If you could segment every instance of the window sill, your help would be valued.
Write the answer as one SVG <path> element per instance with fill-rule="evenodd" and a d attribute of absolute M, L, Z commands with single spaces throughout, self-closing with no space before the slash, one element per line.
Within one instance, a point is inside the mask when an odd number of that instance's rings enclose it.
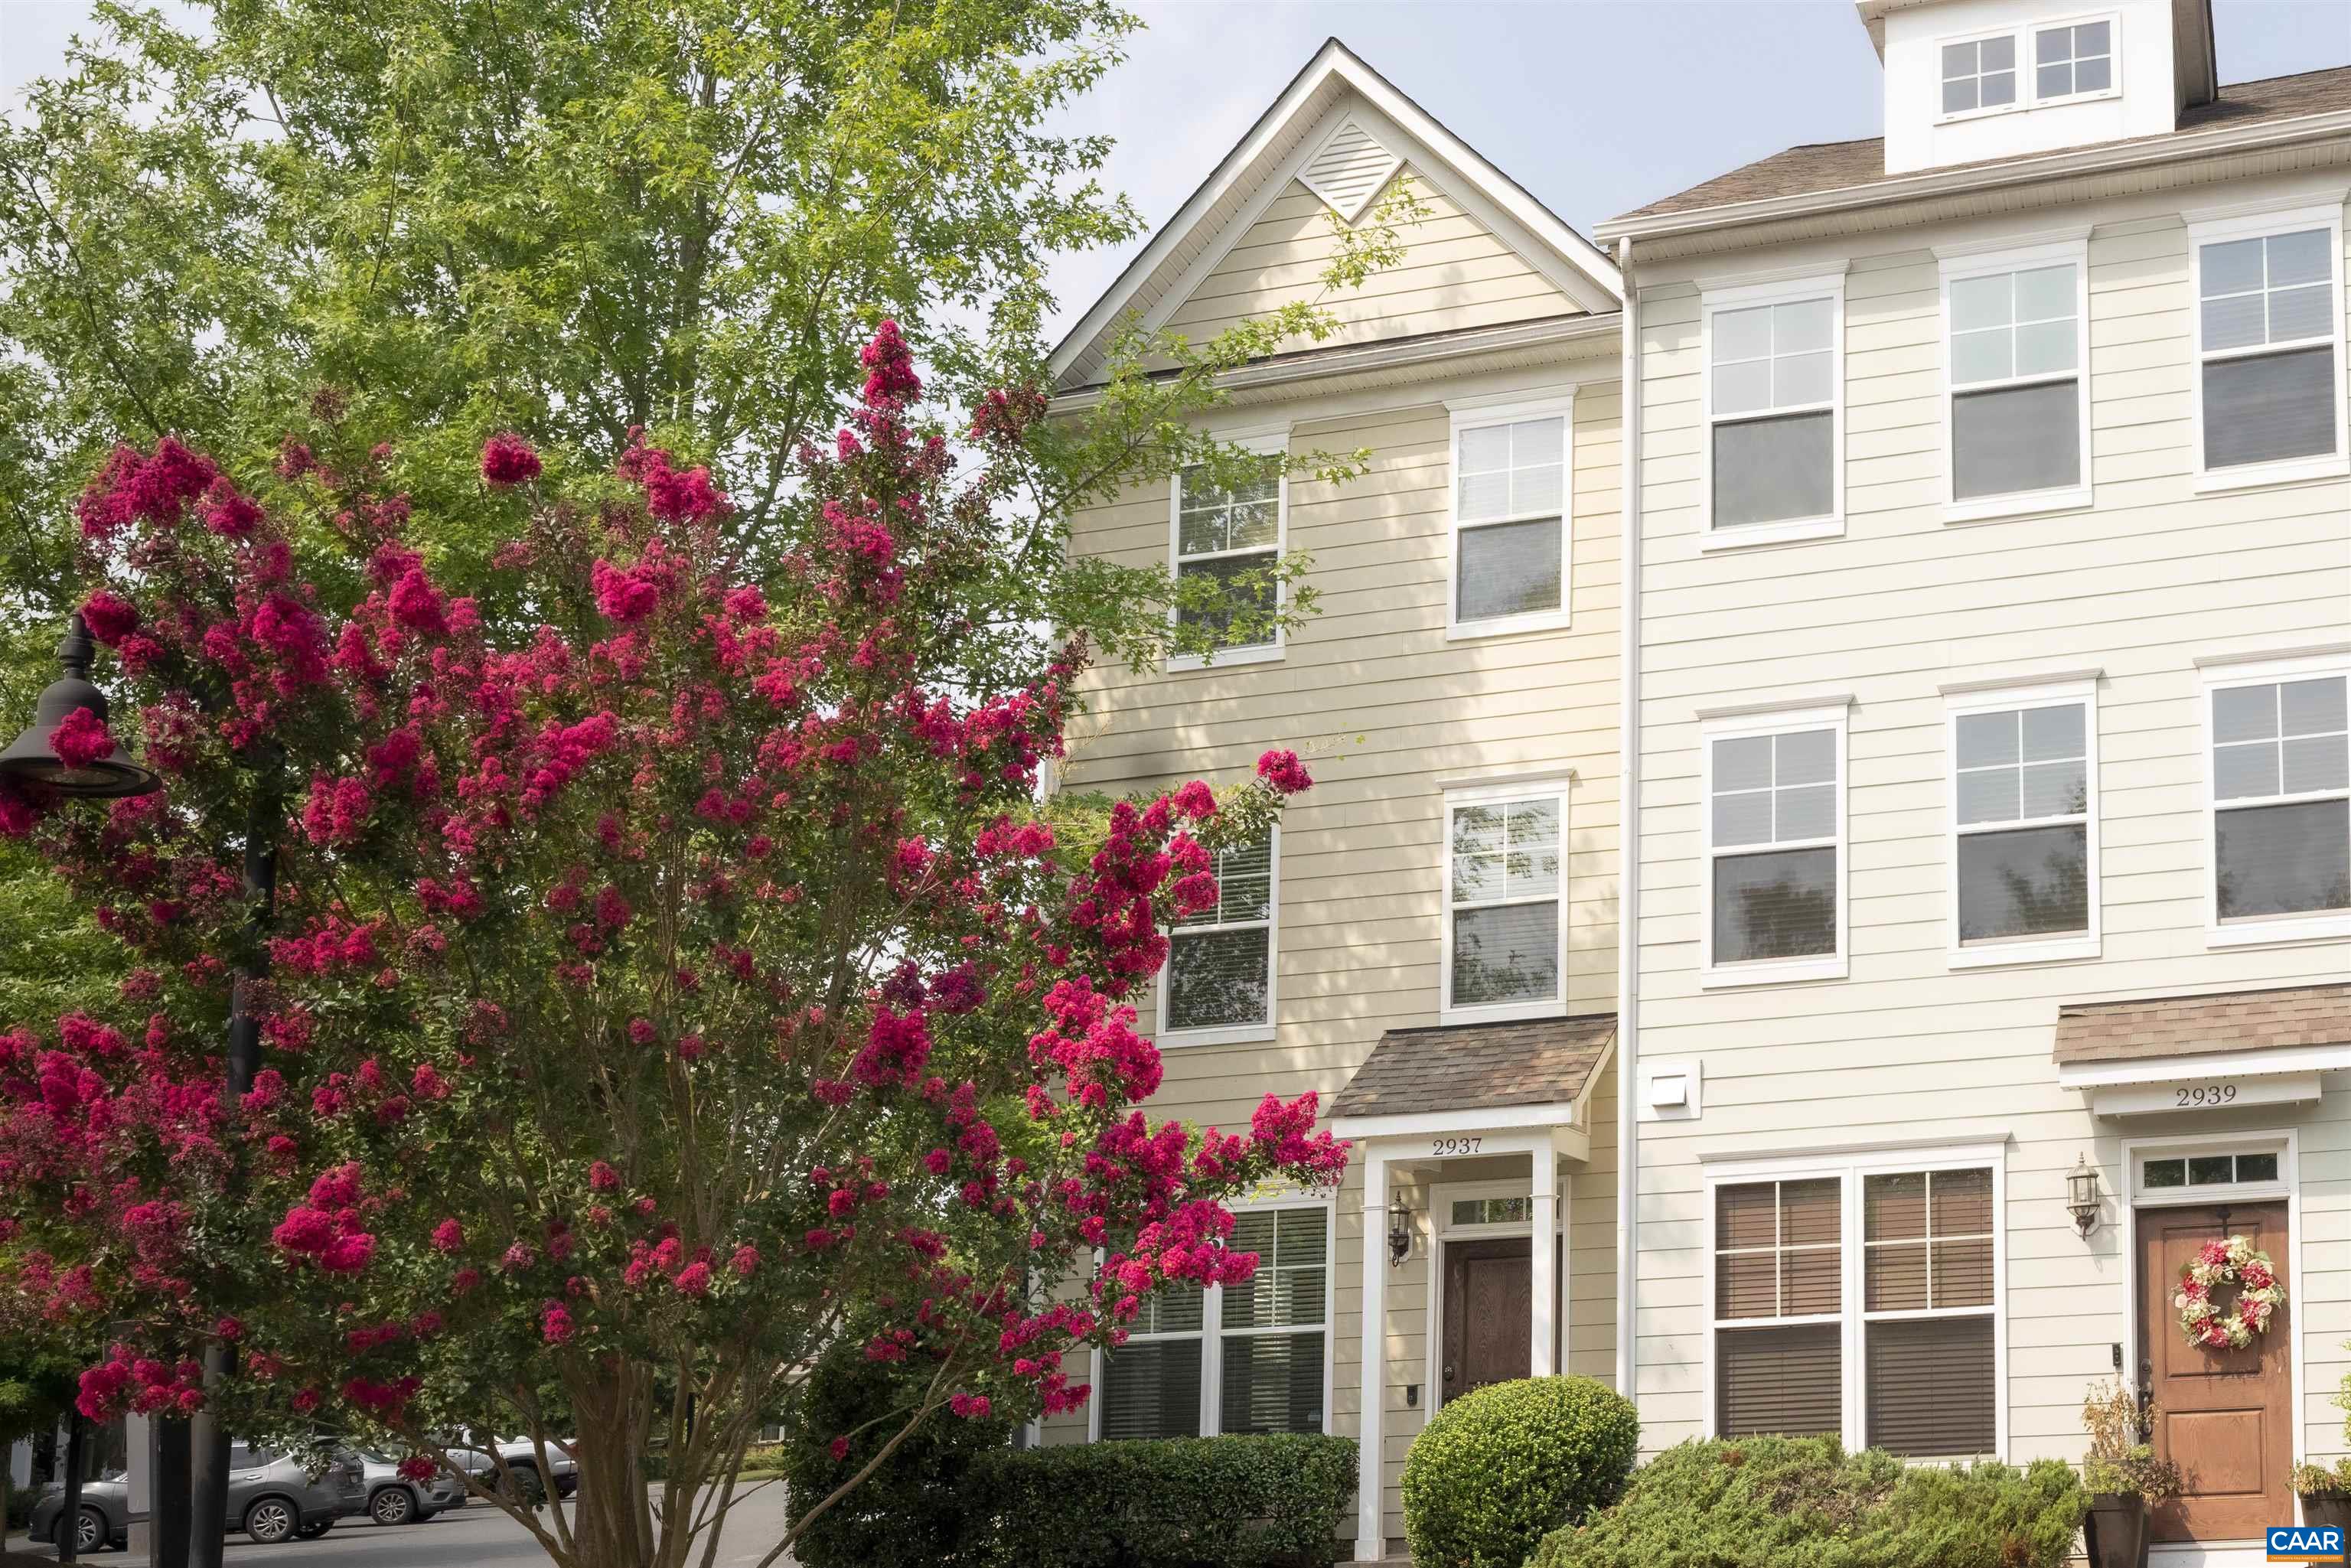
<path fill-rule="evenodd" d="M 1980 968 L 2098 959 L 2101 956 L 2101 942 L 2097 936 L 2069 936 L 2060 938 L 1983 944 L 1949 950 L 1947 965 L 1952 969 Z"/>
<path fill-rule="evenodd" d="M 2036 97 L 2031 106 L 2037 110 L 2116 99 L 2122 96 L 2119 87 L 2056 96 L 2044 99 Z"/>
<path fill-rule="evenodd" d="M 1701 536 L 1698 547 L 1701 552 L 1725 551 L 1757 547 L 1812 541 L 1842 537 L 1846 529 L 1842 516 L 1710 528 Z"/>
<path fill-rule="evenodd" d="M 1155 1036 L 1155 1043 L 1164 1048 L 1229 1045 L 1274 1042 L 1277 1038 L 1277 1030 L 1271 1024 L 1249 1024 L 1219 1028 L 1162 1031 Z"/>
<path fill-rule="evenodd" d="M 2021 99 L 2011 103 L 1949 113 L 1939 114 L 1933 123 L 1938 127 L 1993 118 L 2023 110 L 2029 106 Z"/>
<path fill-rule="evenodd" d="M 2087 486 L 2064 489 L 1978 497 L 1944 503 L 1941 515 L 1944 524 L 1957 525 L 2040 517 L 2088 508 L 2093 503 L 2093 493 Z"/>
<path fill-rule="evenodd" d="M 1196 654 L 1175 654 L 1166 659 L 1166 673 L 1224 669 L 1236 666 L 1277 662 L 1283 658 L 1285 651 L 1281 643 L 1222 650 L 1211 660 Z"/>
<path fill-rule="evenodd" d="M 2232 947 L 2351 938 L 2351 912 L 2303 916 L 2290 916 L 2252 920 L 2208 927 L 2208 947 Z"/>
<path fill-rule="evenodd" d="M 2192 489 L 2197 495 L 2340 477 L 2351 473 L 2351 459 L 2340 454 L 2327 454 L 2315 456 L 2199 472 L 2193 477 Z"/>
<path fill-rule="evenodd" d="M 1464 1024 L 1555 1019 L 1567 1016 L 1565 1003 L 1555 1001 L 1529 1004 L 1508 1004 L 1440 1009 L 1439 1024 L 1447 1027 Z"/>
<path fill-rule="evenodd" d="M 1702 989 L 1724 989 L 1748 987 L 1845 979 L 1848 974 L 1848 962 L 1843 955 L 1792 959 L 1766 960 L 1703 968 L 1698 978 Z"/>
<path fill-rule="evenodd" d="M 1445 635 L 1448 642 L 1475 641 L 1531 632 L 1564 630 L 1570 626 L 1570 615 L 1565 610 L 1462 622 L 1448 622 Z"/>

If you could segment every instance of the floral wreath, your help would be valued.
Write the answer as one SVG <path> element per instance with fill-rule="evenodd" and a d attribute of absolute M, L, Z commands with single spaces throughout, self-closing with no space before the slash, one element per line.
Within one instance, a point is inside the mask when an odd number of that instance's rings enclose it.
<path fill-rule="evenodd" d="M 2211 1349 L 2245 1347 L 2254 1334 L 2265 1331 L 2274 1311 L 2285 1297 L 2269 1256 L 2254 1248 L 2249 1237 L 2237 1235 L 2207 1242 L 2182 1270 L 2180 1286 L 2174 1298 L 2179 1325 L 2191 1344 Z M 2210 1298 L 2216 1286 L 2234 1281 L 2242 1287 L 2233 1308 L 2223 1314 Z"/>

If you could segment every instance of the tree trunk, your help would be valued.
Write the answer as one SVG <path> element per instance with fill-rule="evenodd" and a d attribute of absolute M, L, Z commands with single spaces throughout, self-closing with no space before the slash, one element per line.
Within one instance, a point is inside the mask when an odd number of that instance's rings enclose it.
<path fill-rule="evenodd" d="M 579 1486 L 575 1494 L 573 1525 L 578 1568 L 649 1568 L 663 1560 L 645 1500 L 647 1483 L 637 1460 L 643 1429 L 642 1405 L 643 1376 L 639 1370 L 606 1363 L 595 1381 L 580 1380 L 569 1389 L 579 1424 L 576 1444 Z"/>

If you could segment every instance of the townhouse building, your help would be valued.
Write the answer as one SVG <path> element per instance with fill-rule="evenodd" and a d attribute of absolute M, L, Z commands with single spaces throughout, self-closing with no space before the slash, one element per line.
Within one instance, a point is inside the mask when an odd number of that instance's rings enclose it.
<path fill-rule="evenodd" d="M 1637 628 L 1638 974 L 1628 1095 L 1640 1128 L 1629 1315 L 1645 1446 L 1755 1430 L 1825 1432 L 1917 1457 L 2080 1455 L 2085 1385 L 2119 1374 L 2159 1402 L 2156 1445 L 2186 1472 L 2187 1495 L 2157 1510 L 2157 1541 L 2185 1561 L 2258 1560 L 2262 1526 L 2292 1521 L 2291 1464 L 2344 1449 L 2336 1391 L 2351 1349 L 2351 823 L 2344 715 L 2351 653 L 2351 458 L 2345 428 L 2345 196 L 2351 181 L 2351 69 L 2217 88 L 2207 6 L 2137 0 L 2092 9 L 2018 0 L 1865 1 L 1858 9 L 1886 67 L 1884 139 L 1790 150 L 1599 226 L 1633 276 L 1638 349 L 1631 623 Z M 2184 1264 L 2207 1242 L 2240 1234 L 2274 1260 L 2287 1305 L 2241 1349 L 2190 1344 L 2173 1300 Z"/>
<path fill-rule="evenodd" d="M 1588 243 L 1335 41 L 1324 47 L 1069 337 L 1055 361 L 1058 412 L 1081 417 L 1121 319 L 1198 332 L 1316 291 L 1335 234 L 1399 181 L 1422 198 L 1395 266 L 1328 301 L 1341 331 L 1236 372 L 1210 428 L 1270 453 L 1369 449 L 1369 471 L 1345 485 L 1279 476 L 1236 494 L 1181 476 L 1080 517 L 1072 547 L 1184 574 L 1303 549 L 1322 611 L 1287 636 L 1157 672 L 1096 671 L 1063 784 L 1113 792 L 1239 777 L 1270 745 L 1303 751 L 1319 779 L 1265 846 L 1227 855 L 1219 909 L 1184 926 L 1144 1010 L 1167 1061 L 1157 1111 L 1231 1126 L 1265 1093 L 1313 1089 L 1356 1156 L 1339 1193 L 1283 1195 L 1244 1211 L 1237 1241 L 1265 1255 L 1249 1290 L 1171 1297 L 1096 1369 L 1091 1411 L 1043 1429 L 1046 1442 L 1271 1429 L 1335 1430 L 1362 1440 L 1356 1557 L 1402 1552 L 1396 1479 L 1411 1439 L 1448 1396 L 1505 1375 L 1583 1372 L 1634 1393 L 1650 1452 L 1692 1436 L 1823 1431 L 1917 1458 L 2080 1457 L 2082 1397 L 2101 1378 L 2150 1387 L 2189 1490 L 2156 1518 L 2167 1562 L 2258 1562 L 2260 1527 L 2293 1519 L 2287 1469 L 2343 1451 L 2335 1393 L 2351 1355 L 2351 433 L 2346 433 L 2345 201 L 2351 183 L 2351 68 L 2221 86 L 2206 0 L 1860 0 L 1886 75 L 1883 138 L 1792 149 L 1599 225 Z M 2171 1298 L 2189 1259 L 2233 1236 L 2273 1260 L 2285 1303 L 2241 1348 L 2191 1344 Z"/>

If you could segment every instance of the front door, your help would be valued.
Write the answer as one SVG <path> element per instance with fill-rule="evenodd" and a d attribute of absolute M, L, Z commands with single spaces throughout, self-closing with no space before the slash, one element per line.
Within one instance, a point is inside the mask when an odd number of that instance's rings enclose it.
<path fill-rule="evenodd" d="M 1447 1242 L 1445 1247 L 1444 1347 L 1442 1396 L 1447 1400 L 1486 1384 L 1527 1377 L 1531 1371 L 1531 1244 L 1525 1237 Z"/>
<path fill-rule="evenodd" d="M 2290 1299 L 2273 1314 L 2268 1329 L 2242 1349 L 2212 1351 L 2188 1343 L 2172 1301 L 2185 1266 L 2209 1240 L 2243 1233 L 2283 1271 L 2289 1267 L 2285 1206 L 2274 1203 L 2138 1210 L 2140 1337 L 2159 1415 L 2153 1436 L 2156 1452 L 2179 1466 L 2185 1484 L 2182 1497 L 2155 1505 L 2155 1540 L 2210 1542 L 2260 1538 L 2267 1526 L 2294 1521 L 2287 1477 L 2292 1459 L 2292 1385 L 2289 1344 L 2294 1304 Z M 2215 1295 L 2223 1311 L 2234 1302 L 2234 1288 L 2224 1286 Z"/>

